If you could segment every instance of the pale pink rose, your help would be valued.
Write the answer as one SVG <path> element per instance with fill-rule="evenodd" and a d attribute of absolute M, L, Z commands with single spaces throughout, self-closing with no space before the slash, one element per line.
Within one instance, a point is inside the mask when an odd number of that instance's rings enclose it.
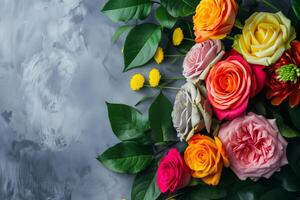
<path fill-rule="evenodd" d="M 251 179 L 255 181 L 262 177 L 269 178 L 275 171 L 279 171 L 280 167 L 288 163 L 286 155 L 286 151 L 287 143 L 280 134 L 274 119 L 267 119 L 262 116 L 253 113 L 249 113 L 248 115 L 239 117 L 221 126 L 218 136 L 222 143 L 230 161 L 230 167 L 239 178 L 239 179 L 244 180 L 249 177 Z"/>
<path fill-rule="evenodd" d="M 195 82 L 199 80 L 204 80 L 211 66 L 221 59 L 224 54 L 224 52 L 222 49 L 222 44 L 220 40 L 206 40 L 206 41 L 199 43 L 195 44 L 186 55 L 186 56 L 183 63 L 183 74 L 186 78 Z"/>

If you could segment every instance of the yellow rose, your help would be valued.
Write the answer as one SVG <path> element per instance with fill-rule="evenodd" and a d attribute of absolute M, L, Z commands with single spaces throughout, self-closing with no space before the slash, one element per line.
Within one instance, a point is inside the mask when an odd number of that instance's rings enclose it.
<path fill-rule="evenodd" d="M 218 137 L 215 137 L 214 140 L 209 137 L 204 135 L 196 134 L 188 142 L 188 146 L 184 153 L 184 158 L 186 165 L 190 168 L 192 177 L 196 178 L 200 178 L 207 184 L 212 185 L 216 185 L 219 183 L 223 166 L 229 167 L 229 161 L 222 146 L 222 144 Z"/>
<path fill-rule="evenodd" d="M 260 12 L 256 12 L 247 19 L 243 28 L 242 34 L 237 36 L 234 41 L 233 48 L 243 55 L 246 60 L 250 63 L 254 64 L 258 64 L 268 66 L 276 62 L 281 56 L 286 49 L 290 48 L 290 42 L 296 38 L 296 34 L 295 30 L 291 25 L 291 21 L 287 18 L 280 12 L 274 13 Z"/>

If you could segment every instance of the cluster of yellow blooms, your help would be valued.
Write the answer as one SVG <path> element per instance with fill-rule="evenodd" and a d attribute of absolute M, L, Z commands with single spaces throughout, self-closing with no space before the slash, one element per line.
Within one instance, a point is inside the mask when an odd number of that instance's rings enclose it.
<path fill-rule="evenodd" d="M 137 91 L 144 87 L 145 83 L 145 77 L 140 73 L 135 73 L 131 78 L 130 83 L 130 87 L 133 91 Z M 161 77 L 161 75 L 158 69 L 154 68 L 151 70 L 150 71 L 148 76 L 149 78 L 149 86 L 153 88 L 158 87 Z M 181 28 L 176 28 L 173 33 L 172 38 L 172 42 L 174 46 L 179 46 L 182 42 L 184 38 L 184 36 L 183 32 Z M 162 47 L 158 47 L 154 56 L 154 59 L 157 64 L 161 64 L 163 62 L 165 55 Z"/>
<path fill-rule="evenodd" d="M 132 76 L 130 82 L 130 87 L 133 91 L 137 91 L 144 87 L 145 82 L 145 78 L 142 74 L 138 73 Z M 160 71 L 156 68 L 152 68 L 154 69 L 151 69 L 148 76 L 149 78 L 149 83 L 150 87 L 154 88 L 159 86 L 159 84 L 161 77 Z"/>
<path fill-rule="evenodd" d="M 178 27 L 178 28 L 175 29 L 172 36 L 172 42 L 174 46 L 179 46 L 182 42 L 184 38 L 184 35 L 182 29 Z M 162 47 L 158 47 L 154 56 L 154 59 L 157 64 L 161 64 L 164 59 L 165 55 L 164 54 L 163 48 Z"/>

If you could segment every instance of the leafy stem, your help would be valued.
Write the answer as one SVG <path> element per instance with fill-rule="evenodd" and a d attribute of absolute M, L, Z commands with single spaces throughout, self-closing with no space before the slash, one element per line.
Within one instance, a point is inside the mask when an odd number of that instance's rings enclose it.
<path fill-rule="evenodd" d="M 160 2 L 156 1 L 152 1 L 152 3 L 160 4 Z"/>
<path fill-rule="evenodd" d="M 243 29 L 243 24 L 240 22 L 242 21 L 240 21 L 237 19 L 236 18 L 234 25 L 235 27 L 241 30 Z"/>
<path fill-rule="evenodd" d="M 231 36 L 226 36 L 226 40 L 227 39 L 234 41 L 234 38 Z"/>
<path fill-rule="evenodd" d="M 187 78 L 183 77 L 174 77 L 170 78 L 165 78 L 162 80 L 184 80 Z"/>
<path fill-rule="evenodd" d="M 277 8 L 277 7 L 267 0 L 261 0 L 262 2 L 263 3 L 268 7 L 272 9 L 277 12 L 278 11 L 280 10 Z"/>
<path fill-rule="evenodd" d="M 174 197 L 177 197 L 183 195 L 183 193 L 180 193 L 173 195 L 167 198 L 166 200 L 171 200 L 176 198 Z"/>
<path fill-rule="evenodd" d="M 186 40 L 190 41 L 195 42 L 195 39 L 188 38 L 184 38 L 184 40 Z"/>
<path fill-rule="evenodd" d="M 174 55 L 171 54 L 169 55 L 165 55 L 165 57 L 182 57 L 186 55 L 178 54 L 172 54 Z"/>
<path fill-rule="evenodd" d="M 177 141 L 170 143 L 166 145 L 166 147 L 156 152 L 155 153 L 155 157 L 159 155 L 169 149 L 173 147 L 179 143 L 181 141 Z"/>
<path fill-rule="evenodd" d="M 165 89 L 178 90 L 180 90 L 180 88 L 178 87 L 164 86 L 158 86 L 155 88 Z M 145 87 L 154 88 L 149 85 L 145 85 Z"/>

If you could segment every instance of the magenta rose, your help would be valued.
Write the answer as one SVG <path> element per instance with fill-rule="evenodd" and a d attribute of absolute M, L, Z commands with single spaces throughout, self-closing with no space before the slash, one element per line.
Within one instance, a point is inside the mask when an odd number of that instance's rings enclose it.
<path fill-rule="evenodd" d="M 165 157 L 161 159 L 157 172 L 157 185 L 161 192 L 165 193 L 169 191 L 169 192 L 173 192 L 178 189 L 180 189 L 184 187 L 189 183 L 190 179 L 190 174 L 188 169 L 185 163 L 177 149 L 174 148 L 169 150 Z"/>
<path fill-rule="evenodd" d="M 207 73 L 208 73 L 210 66 L 211 66 L 222 58 L 224 52 L 222 49 L 222 44 L 220 40 L 206 40 L 206 41 L 199 43 L 195 44 L 186 55 L 186 56 L 183 63 L 183 74 L 186 78 L 195 82 L 199 80 L 204 80 Z"/>
<path fill-rule="evenodd" d="M 239 179 L 244 180 L 249 177 L 251 179 L 255 181 L 262 177 L 269 178 L 274 172 L 279 170 L 280 167 L 288 163 L 286 155 L 286 151 L 287 143 L 280 134 L 274 119 L 267 119 L 262 116 L 253 113 L 249 113 L 248 115 L 239 117 L 221 126 L 218 136 L 222 143 L 230 161 L 230 167 L 239 178 Z"/>

